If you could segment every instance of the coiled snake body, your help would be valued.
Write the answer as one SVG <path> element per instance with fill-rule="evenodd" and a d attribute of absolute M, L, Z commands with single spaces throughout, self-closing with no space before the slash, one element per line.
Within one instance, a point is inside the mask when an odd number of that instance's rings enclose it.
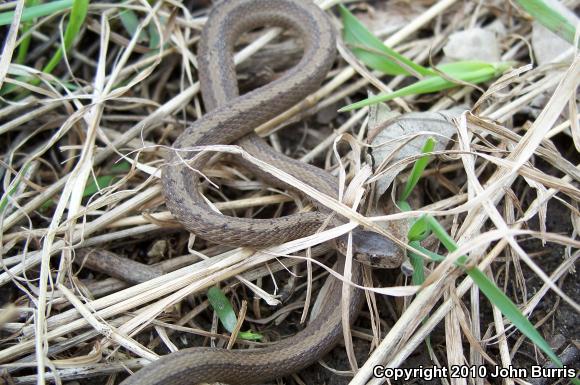
<path fill-rule="evenodd" d="M 337 179 L 321 169 L 286 157 L 276 152 L 254 133 L 255 128 L 275 117 L 307 96 L 318 88 L 334 60 L 335 54 L 335 37 L 333 27 L 323 12 L 308 0 L 226 0 L 219 3 L 211 12 L 202 34 L 198 59 L 200 78 L 204 102 L 208 113 L 183 132 L 174 143 L 174 149 L 184 149 L 195 146 L 236 143 L 254 156 L 279 168 L 333 197 L 337 196 Z M 233 384 L 248 384 L 259 383 L 290 374 L 314 362 L 331 349 L 342 336 L 341 309 L 341 281 L 330 278 L 330 286 L 318 316 L 303 331 L 270 347 L 248 350 L 231 350 L 208 348 L 191 348 L 172 353 L 145 367 L 124 381 L 122 385 L 188 385 L 204 382 L 223 382 Z M 252 219 L 228 217 L 213 211 L 204 200 L 198 189 L 199 177 L 192 169 L 202 169 L 208 158 L 205 154 L 196 158 L 187 166 L 182 164 L 178 155 L 172 152 L 164 169 L 162 179 L 167 205 L 175 217 L 189 230 L 203 238 L 218 243 L 259 248 L 313 234 L 328 215 L 321 212 L 299 213 L 275 219 Z M 234 44 L 242 33 L 264 26 L 276 26 L 296 31 L 304 44 L 304 53 L 300 63 L 272 83 L 243 95 L 239 96 L 233 59 Z M 350 302 L 350 312 L 352 321 L 362 302 L 361 290 L 355 290 Z M 356 265 L 353 269 L 353 281 L 360 278 L 360 268 Z M 180 153 L 183 158 L 191 158 L 187 153 Z"/>

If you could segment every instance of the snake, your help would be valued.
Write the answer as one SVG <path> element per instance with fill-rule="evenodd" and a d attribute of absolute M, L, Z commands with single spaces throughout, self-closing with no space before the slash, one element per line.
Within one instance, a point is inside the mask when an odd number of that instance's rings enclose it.
<path fill-rule="evenodd" d="M 338 179 L 324 170 L 288 157 L 276 151 L 254 132 L 255 128 L 267 122 L 299 102 L 318 89 L 335 60 L 336 42 L 334 27 L 324 12 L 310 0 L 222 0 L 213 7 L 202 31 L 198 54 L 199 79 L 206 113 L 183 131 L 175 141 L 162 171 L 162 185 L 167 206 L 173 215 L 187 230 L 204 239 L 215 243 L 258 249 L 311 235 L 321 228 L 330 215 L 322 207 L 315 211 L 297 213 L 270 219 L 257 219 L 226 216 L 214 210 L 207 202 L 200 191 L 202 177 L 199 173 L 212 157 L 212 153 L 203 152 L 190 156 L 190 150 L 210 145 L 236 144 L 256 158 L 282 170 L 333 198 L 338 198 Z M 318 314 L 301 331 L 272 345 L 260 348 L 230 350 L 207 347 L 187 348 L 164 356 L 128 377 L 121 385 L 189 385 L 208 382 L 221 382 L 229 384 L 251 384 L 262 383 L 291 374 L 310 365 L 332 349 L 342 337 L 342 281 L 330 276 Z M 234 60 L 234 45 L 243 33 L 265 27 L 277 27 L 293 31 L 303 43 L 303 55 L 299 62 L 274 81 L 241 95 L 238 88 Z M 351 289 L 348 312 L 350 323 L 354 321 L 365 297 L 360 289 Z M 361 281 L 361 267 L 355 261 L 352 265 L 352 282 Z M 261 178 L 276 184 L 275 178 L 247 164 Z M 375 245 L 379 252 L 390 252 L 391 243 Z M 339 268 L 344 265 L 344 255 L 339 252 Z"/>

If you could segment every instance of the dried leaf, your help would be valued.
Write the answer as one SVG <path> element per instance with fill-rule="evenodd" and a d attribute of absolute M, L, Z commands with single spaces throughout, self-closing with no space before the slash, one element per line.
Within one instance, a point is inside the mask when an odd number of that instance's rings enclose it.
<path fill-rule="evenodd" d="M 450 139 L 457 132 L 451 120 L 465 110 L 460 108 L 453 109 L 437 112 L 421 112 L 405 114 L 389 121 L 383 122 L 382 127 L 372 140 L 372 153 L 375 169 L 375 173 L 384 171 L 377 183 L 378 196 L 382 195 L 388 188 L 394 179 L 408 165 L 404 162 L 388 167 L 403 159 L 420 154 L 423 145 L 428 136 L 433 136 L 437 142 L 435 151 L 443 150 L 447 145 Z"/>

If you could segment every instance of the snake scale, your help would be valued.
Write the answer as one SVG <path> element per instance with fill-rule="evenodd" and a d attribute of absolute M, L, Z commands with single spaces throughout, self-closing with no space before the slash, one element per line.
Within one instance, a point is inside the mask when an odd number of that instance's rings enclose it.
<path fill-rule="evenodd" d="M 212 210 L 199 192 L 200 176 L 193 170 L 202 170 L 211 154 L 196 155 L 182 150 L 197 146 L 235 143 L 257 158 L 283 170 L 332 197 L 337 197 L 338 186 L 337 179 L 326 171 L 287 157 L 275 151 L 253 132 L 255 128 L 280 114 L 318 89 L 335 58 L 335 34 L 332 24 L 321 9 L 309 0 L 225 0 L 218 3 L 211 11 L 201 36 L 198 59 L 199 72 L 202 94 L 207 113 L 184 131 L 175 141 L 173 148 L 177 150 L 169 153 L 162 175 L 162 182 L 167 205 L 175 218 L 189 230 L 204 239 L 217 243 L 260 248 L 310 235 L 317 231 L 328 216 L 328 212 L 320 211 L 294 214 L 274 219 L 230 218 Z M 331 349 L 342 337 L 341 306 L 341 281 L 330 277 L 329 287 L 318 314 L 302 331 L 273 345 L 259 349 L 229 350 L 214 348 L 190 348 L 169 354 L 145 367 L 125 380 L 121 385 L 190 385 L 205 382 L 223 382 L 231 384 L 248 384 L 261 383 L 290 374 L 313 363 Z M 301 61 L 281 77 L 266 85 L 240 96 L 237 83 L 233 57 L 234 45 L 241 34 L 262 27 L 279 27 L 293 30 L 303 42 L 304 50 Z M 362 303 L 362 292 L 354 289 L 350 304 L 350 320 L 353 321 Z M 359 281 L 361 273 L 358 263 L 353 263 L 353 281 Z M 192 159 L 186 166 L 182 159 Z M 343 256 L 338 265 L 345 263 Z"/>

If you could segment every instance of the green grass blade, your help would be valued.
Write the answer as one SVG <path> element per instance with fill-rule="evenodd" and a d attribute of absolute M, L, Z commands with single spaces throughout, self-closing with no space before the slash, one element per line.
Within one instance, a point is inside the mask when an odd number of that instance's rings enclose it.
<path fill-rule="evenodd" d="M 409 259 L 413 268 L 412 281 L 413 285 L 419 286 L 423 284 L 425 280 L 424 265 L 423 258 L 419 255 L 409 250 Z M 420 245 L 418 241 L 409 242 L 409 246 L 417 249 Z"/>
<path fill-rule="evenodd" d="M 8 192 L 7 190 L 0 200 L 0 215 L 4 210 L 8 203 L 9 197 L 12 196 L 22 181 L 23 176 L 27 174 L 30 164 L 26 164 L 18 174 L 11 184 L 8 188 Z"/>
<path fill-rule="evenodd" d="M 448 76 L 463 82 L 475 84 L 487 81 L 497 76 L 510 67 L 512 63 L 489 63 L 477 61 L 467 61 L 444 64 L 438 67 L 439 70 Z M 398 97 L 437 92 L 451 88 L 456 87 L 458 84 L 438 75 L 428 77 L 413 84 L 388 94 L 380 94 L 349 105 L 339 109 L 339 112 L 349 111 L 361 108 L 370 105 L 391 100 Z"/>
<path fill-rule="evenodd" d="M 21 22 L 26 22 L 34 20 L 36 18 L 46 16 L 62 10 L 70 8 L 73 4 L 73 0 L 60 0 L 44 3 L 46 4 L 37 5 L 25 8 L 22 13 Z M 11 23 L 15 13 L 13 11 L 0 13 L 0 26 L 7 25 Z"/>
<path fill-rule="evenodd" d="M 258 341 L 262 339 L 264 337 L 260 334 L 252 331 L 239 331 L 238 333 L 238 337 L 241 339 L 245 340 Z"/>
<path fill-rule="evenodd" d="M 230 302 L 222 291 L 218 288 L 214 286 L 208 290 L 207 295 L 209 301 L 212 307 L 216 312 L 224 328 L 231 333 L 237 324 L 237 317 Z M 249 331 L 245 332 L 240 331 L 237 337 L 247 340 L 258 340 L 262 338 L 260 334 Z"/>
<path fill-rule="evenodd" d="M 110 186 L 117 177 L 110 175 L 107 175 L 98 177 L 94 180 L 87 186 L 83 192 L 83 197 L 87 197 L 93 195 L 102 189 L 106 187 Z"/>
<path fill-rule="evenodd" d="M 548 29 L 570 43 L 574 44 L 575 31 L 576 29 L 567 18 L 562 15 L 553 7 L 542 0 L 515 0 L 519 5 L 536 20 Z"/>
<path fill-rule="evenodd" d="M 208 299 L 214 310 L 217 313 L 220 320 L 225 329 L 232 333 L 237 323 L 237 316 L 236 316 L 232 306 L 227 298 L 223 292 L 219 288 L 215 287 L 211 287 L 207 293 Z"/>
<path fill-rule="evenodd" d="M 26 60 L 26 56 L 27 56 L 32 37 L 32 35 L 30 34 L 23 38 L 18 47 L 18 52 L 16 58 L 16 63 L 23 64 Z M 30 21 L 22 23 L 21 35 L 24 35 L 30 28 L 32 24 Z M 25 5 L 28 8 L 37 5 L 38 0 L 26 0 Z"/>
<path fill-rule="evenodd" d="M 102 175 L 98 177 L 86 186 L 83 192 L 83 198 L 85 198 L 93 195 L 102 189 L 110 186 L 119 179 L 118 173 L 124 173 L 128 172 L 131 168 L 131 163 L 124 161 L 119 163 L 112 166 L 110 172 L 112 174 Z M 55 205 L 55 202 L 52 200 L 48 200 L 40 206 L 39 210 L 42 211 L 46 210 Z"/>
<path fill-rule="evenodd" d="M 407 234 L 407 239 L 408 237 L 409 242 L 416 241 L 420 242 L 427 238 L 431 233 L 430 228 L 426 219 L 426 215 L 421 215 L 411 226 Z"/>
<path fill-rule="evenodd" d="M 419 255 L 409 250 L 408 257 L 413 269 L 412 280 L 413 285 L 421 285 L 425 280 L 424 267 L 424 263 L 423 258 Z M 412 209 L 408 202 L 405 199 L 396 203 L 403 212 L 411 211 Z M 421 247 L 419 241 L 414 240 L 409 242 L 409 246 L 415 249 Z"/>
<path fill-rule="evenodd" d="M 398 201 L 397 204 L 402 212 L 411 211 L 412 209 L 408 202 L 403 200 L 404 201 Z"/>
<path fill-rule="evenodd" d="M 507 318 L 517 327 L 520 332 L 526 336 L 551 359 L 550 360 L 562 368 L 562 363 L 556 354 L 552 350 L 550 346 L 547 342 L 535 328 L 528 319 L 524 316 L 516 305 L 482 272 L 476 268 L 471 268 L 466 271 L 482 292 L 488 299 L 495 306 L 500 310 L 503 315 Z"/>
<path fill-rule="evenodd" d="M 429 161 L 429 156 L 423 156 L 414 162 L 413 167 L 402 194 L 397 204 L 402 211 L 411 211 L 411 208 L 407 200 L 423 173 Z M 411 228 L 408 233 L 409 245 L 413 248 L 418 250 L 425 249 L 420 245 L 420 241 L 426 238 L 429 234 L 428 224 L 424 218 L 420 218 L 412 223 Z M 422 285 L 425 280 L 423 257 L 411 251 L 409 253 L 409 259 L 413 268 L 412 281 L 414 285 Z M 421 151 L 423 154 L 432 152 L 435 146 L 436 142 L 433 138 L 429 137 L 423 146 Z"/>
<path fill-rule="evenodd" d="M 149 46 L 152 50 L 160 48 L 161 38 L 157 29 L 155 23 L 151 22 L 148 26 L 148 30 L 150 38 L 149 39 Z"/>
<path fill-rule="evenodd" d="M 22 21 L 27 21 L 31 19 L 31 13 L 33 18 L 44 16 L 69 7 L 72 5 L 72 8 L 68 23 L 65 31 L 63 43 L 45 66 L 42 71 L 50 74 L 59 63 L 63 56 L 63 52 L 67 52 L 70 48 L 77 37 L 86 17 L 88 9 L 89 0 L 62 0 L 31 7 L 24 10 L 23 14 L 31 10 L 35 11 L 27 13 L 27 18 L 22 17 Z M 0 95 L 4 96 L 15 91 L 19 88 L 12 84 L 8 84 L 3 86 L 0 91 Z M 25 77 L 21 77 L 18 79 L 36 86 L 40 83 L 40 79 L 32 79 Z M 2 20 L 2 16 L 10 13 L 0 14 L 0 23 Z"/>
<path fill-rule="evenodd" d="M 445 257 L 438 254 L 427 249 L 419 244 L 418 241 L 414 241 L 409 243 L 411 245 L 417 250 L 428 256 L 431 260 L 438 262 L 444 261 Z"/>
<path fill-rule="evenodd" d="M 64 52 L 69 50 L 78 34 L 84 22 L 88 10 L 89 0 L 73 0 L 72 8 L 68 23 L 65 31 L 63 44 L 61 46 L 43 69 L 43 72 L 47 73 L 51 73 L 61 60 Z"/>
<path fill-rule="evenodd" d="M 353 54 L 369 67 L 390 75 L 411 75 L 418 74 L 422 76 L 433 75 L 432 71 L 414 62 L 386 46 L 376 37 L 344 6 L 340 4 L 339 8 L 344 28 L 343 35 L 345 42 L 350 45 Z"/>
<path fill-rule="evenodd" d="M 551 361 L 562 368 L 562 364 L 558 357 L 552 350 L 549 345 L 528 319 L 524 316 L 516 305 L 480 270 L 476 267 L 466 268 L 467 273 L 479 287 L 481 291 L 491 303 L 499 309 L 505 317 L 511 321 L 513 325 L 517 327 L 520 332 L 526 336 L 551 359 Z M 425 219 L 431 229 L 447 250 L 451 252 L 457 250 L 457 245 L 435 218 L 426 214 Z M 465 263 L 469 260 L 467 256 L 461 256 L 456 263 L 457 266 L 465 267 Z"/>
<path fill-rule="evenodd" d="M 431 157 L 425 155 L 417 160 L 414 164 L 411 172 L 404 189 L 402 194 L 399 200 L 406 201 L 410 195 L 421 177 L 423 172 L 428 164 Z M 427 153 L 432 152 L 435 147 L 436 142 L 433 138 L 429 137 L 422 148 L 421 153 Z"/>
<path fill-rule="evenodd" d="M 524 335 L 528 338 L 549 357 L 552 362 L 560 367 L 564 366 L 559 358 L 552 350 L 547 342 L 517 306 L 503 291 L 480 270 L 476 267 L 465 268 L 469 257 L 463 255 L 456 260 L 455 265 L 464 268 L 466 272 L 490 302 L 499 309 L 504 316 Z M 407 235 L 410 247 L 427 255 L 435 261 L 441 261 L 445 258 L 420 246 L 420 242 L 432 232 L 449 252 L 457 251 L 458 246 L 439 222 L 432 215 L 421 215 L 411 226 Z M 406 200 L 408 196 L 405 192 L 411 191 L 420 177 L 427 163 L 420 167 L 419 163 L 429 157 L 423 157 L 416 161 L 402 197 L 398 203 L 403 212 L 411 209 Z M 409 258 L 414 270 L 412 280 L 414 285 L 421 285 L 425 281 L 423 257 L 410 250 Z M 431 152 L 436 142 L 430 137 L 425 144 L 422 152 Z M 572 383 L 580 385 L 580 380 L 572 378 Z"/>
<path fill-rule="evenodd" d="M 446 249 L 451 252 L 454 252 L 458 247 L 454 241 L 449 235 L 443 227 L 435 218 L 430 215 L 426 215 L 425 219 L 430 229 L 441 242 Z M 460 266 L 466 262 L 466 256 L 464 260 L 463 257 L 458 259 Z"/>
<path fill-rule="evenodd" d="M 121 173 L 125 173 L 129 171 L 132 165 L 128 162 L 124 161 L 119 163 L 112 166 L 110 170 L 112 174 L 99 176 L 88 185 L 83 192 L 83 197 L 87 197 L 93 195 L 102 189 L 110 186 L 120 178 L 116 174 Z"/>
<path fill-rule="evenodd" d="M 125 10 L 120 12 L 119 16 L 124 27 L 130 36 L 134 36 L 138 29 L 140 22 L 138 17 L 136 13 L 132 10 Z M 138 38 L 138 42 L 140 43 L 148 39 L 147 33 L 143 28 L 140 33 Z"/>

